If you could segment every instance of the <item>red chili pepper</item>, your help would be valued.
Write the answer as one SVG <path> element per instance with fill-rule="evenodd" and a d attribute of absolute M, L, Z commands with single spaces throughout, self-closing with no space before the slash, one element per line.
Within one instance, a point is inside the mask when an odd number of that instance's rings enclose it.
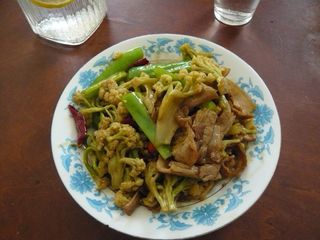
<path fill-rule="evenodd" d="M 147 149 L 150 154 L 152 154 L 156 152 L 156 148 L 154 146 L 150 141 L 147 145 Z"/>
<path fill-rule="evenodd" d="M 76 126 L 77 132 L 77 143 L 78 145 L 82 145 L 84 142 L 85 141 L 87 132 L 86 123 L 84 116 L 75 108 L 71 105 L 68 105 L 68 108 L 74 120 Z"/>
<path fill-rule="evenodd" d="M 130 67 L 134 67 L 141 66 L 149 64 L 149 61 L 145 58 L 141 58 L 143 59 L 140 59 L 135 62 L 131 65 L 130 66 Z"/>

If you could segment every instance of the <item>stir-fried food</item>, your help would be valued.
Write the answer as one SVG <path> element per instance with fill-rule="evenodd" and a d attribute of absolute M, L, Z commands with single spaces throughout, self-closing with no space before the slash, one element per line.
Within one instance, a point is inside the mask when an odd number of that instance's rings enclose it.
<path fill-rule="evenodd" d="M 83 157 L 84 164 L 96 183 L 98 189 L 109 188 L 115 192 L 115 204 L 130 215 L 138 205 L 142 205 L 152 210 L 171 211 L 176 210 L 180 202 L 194 200 L 203 200 L 218 181 L 237 176 L 243 171 L 247 164 L 246 151 L 249 142 L 254 141 L 256 137 L 256 129 L 253 118 L 255 105 L 246 93 L 231 80 L 227 78 L 230 69 L 217 64 L 209 53 L 198 52 L 187 45 L 183 45 L 180 50 L 184 61 L 165 64 L 153 64 L 143 57 L 143 52 L 140 47 L 118 55 L 89 88 L 75 93 L 73 99 L 79 110 L 71 106 L 69 108 L 75 120 L 78 133 L 78 146 L 84 148 Z"/>

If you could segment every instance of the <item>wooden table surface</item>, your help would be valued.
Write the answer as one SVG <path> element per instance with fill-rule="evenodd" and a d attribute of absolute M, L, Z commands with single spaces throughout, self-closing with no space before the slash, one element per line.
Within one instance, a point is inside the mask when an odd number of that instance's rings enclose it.
<path fill-rule="evenodd" d="M 216 239 L 320 239 L 320 160 L 318 152 L 320 143 L 320 0 L 262 0 L 252 21 L 247 25 L 240 27 L 230 27 L 213 20 L 213 0 L 109 0 L 109 13 L 96 33 L 83 45 L 76 47 L 68 47 L 46 41 L 36 36 L 31 30 L 16 2 L 1 0 L 0 5 L 0 131 L 1 135 L 0 148 L 0 240 L 13 239 L 135 239 L 104 226 L 90 216 L 77 205 L 65 189 L 56 171 L 50 147 L 50 130 L 54 108 L 62 91 L 70 79 L 81 66 L 102 50 L 118 42 L 135 36 L 153 33 L 178 33 L 201 37 L 221 45 L 237 54 L 251 65 L 262 77 L 273 95 L 279 112 L 282 130 L 282 144 L 279 162 L 274 176 L 266 191 L 251 209 L 235 221 L 219 230 L 198 238 L 203 240 Z"/>

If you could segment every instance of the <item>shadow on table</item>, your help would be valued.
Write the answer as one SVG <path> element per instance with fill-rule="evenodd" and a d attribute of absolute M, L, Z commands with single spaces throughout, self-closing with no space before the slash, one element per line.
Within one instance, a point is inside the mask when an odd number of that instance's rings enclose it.
<path fill-rule="evenodd" d="M 204 33 L 203 36 L 208 39 L 212 40 L 217 43 L 219 43 L 225 47 L 228 48 L 233 45 L 235 41 L 239 36 L 244 29 L 244 28 L 248 27 L 247 25 L 241 26 L 229 26 L 219 22 L 220 21 L 214 20 L 212 23 Z"/>

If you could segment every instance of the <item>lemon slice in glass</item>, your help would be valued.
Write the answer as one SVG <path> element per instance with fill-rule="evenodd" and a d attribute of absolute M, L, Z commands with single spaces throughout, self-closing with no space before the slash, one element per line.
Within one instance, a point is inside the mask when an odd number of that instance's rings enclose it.
<path fill-rule="evenodd" d="M 30 0 L 32 3 L 38 6 L 46 8 L 61 8 L 69 4 L 75 0 Z"/>

